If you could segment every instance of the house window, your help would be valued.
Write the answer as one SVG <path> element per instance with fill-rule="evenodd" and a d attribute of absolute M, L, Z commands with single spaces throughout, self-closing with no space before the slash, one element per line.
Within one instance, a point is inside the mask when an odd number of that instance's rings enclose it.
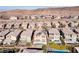
<path fill-rule="evenodd" d="M 79 38 L 78 38 L 75 40 L 79 42 Z"/>
<path fill-rule="evenodd" d="M 54 40 L 55 42 L 59 42 L 59 40 Z"/>
<path fill-rule="evenodd" d="M 78 35 L 77 36 L 78 38 Z"/>
<path fill-rule="evenodd" d="M 2 37 L 1 35 L 0 37 Z"/>
<path fill-rule="evenodd" d="M 51 38 L 54 39 L 54 37 Z"/>
<path fill-rule="evenodd" d="M 53 33 L 49 33 L 51 35 L 55 35 Z"/>
<path fill-rule="evenodd" d="M 38 42 L 41 40 L 38 39 L 34 41 Z"/>
<path fill-rule="evenodd" d="M 70 34 L 70 37 L 72 37 L 72 34 Z"/>
<path fill-rule="evenodd" d="M 72 41 L 72 39 L 69 39 L 69 41 Z"/>
<path fill-rule="evenodd" d="M 45 39 L 42 39 L 42 42 L 45 42 Z"/>
<path fill-rule="evenodd" d="M 45 38 L 45 36 L 42 36 L 42 38 Z"/>

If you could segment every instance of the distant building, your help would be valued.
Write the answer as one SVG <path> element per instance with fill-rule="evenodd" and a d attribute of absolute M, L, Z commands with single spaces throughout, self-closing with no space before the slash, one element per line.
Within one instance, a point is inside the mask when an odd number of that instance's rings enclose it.
<path fill-rule="evenodd" d="M 56 16 L 55 19 L 61 19 L 61 16 Z"/>
<path fill-rule="evenodd" d="M 6 27 L 4 28 L 9 29 L 11 29 L 13 27 L 11 26 L 15 24 L 12 22 L 11 23 L 7 23 Z"/>
<path fill-rule="evenodd" d="M 15 16 L 10 16 L 10 18 L 8 19 L 13 20 L 17 20 L 17 17 Z"/>
<path fill-rule="evenodd" d="M 67 25 L 66 21 L 58 21 L 59 25 L 59 28 L 68 28 L 68 23 Z"/>
<path fill-rule="evenodd" d="M 38 19 L 38 16 L 37 15 L 33 15 L 32 14 L 31 19 Z"/>
<path fill-rule="evenodd" d="M 4 24 L 2 22 L 0 25 L 0 29 L 3 29 L 4 28 Z"/>
<path fill-rule="evenodd" d="M 47 29 L 51 29 L 51 22 L 43 22 L 43 25 L 41 25 L 47 28 Z"/>
<path fill-rule="evenodd" d="M 7 15 L 2 14 L 1 16 L 0 14 L 0 19 L 7 20 L 9 19 L 9 16 Z"/>
<path fill-rule="evenodd" d="M 28 23 L 29 22 L 23 22 L 22 24 L 22 28 L 25 29 L 27 29 Z"/>
<path fill-rule="evenodd" d="M 52 21 L 52 28 L 59 28 L 59 24 L 58 21 Z"/>
<path fill-rule="evenodd" d="M 14 29 L 16 29 L 20 28 L 21 24 L 21 22 L 15 22 L 14 25 Z"/>
<path fill-rule="evenodd" d="M 79 19 L 79 16 L 75 15 L 77 16 L 74 16 L 74 19 Z"/>
<path fill-rule="evenodd" d="M 29 29 L 35 29 L 35 23 L 33 22 L 29 22 L 28 30 Z"/>
<path fill-rule="evenodd" d="M 75 29 L 78 25 L 78 21 L 69 21 L 69 25 L 68 23 L 69 27 L 74 27 Z"/>
<path fill-rule="evenodd" d="M 44 22 L 36 22 L 36 24 L 38 28 L 38 29 L 42 29 L 43 23 Z"/>

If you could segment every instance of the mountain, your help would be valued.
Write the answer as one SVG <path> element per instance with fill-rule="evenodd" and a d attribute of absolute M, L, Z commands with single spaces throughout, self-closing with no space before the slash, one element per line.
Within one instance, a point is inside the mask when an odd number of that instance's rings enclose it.
<path fill-rule="evenodd" d="M 50 15 L 48 14 L 57 15 L 79 15 L 79 6 L 75 6 L 77 7 L 60 7 L 56 8 L 58 7 L 54 8 L 53 7 L 47 8 L 45 8 L 32 10 L 22 10 L 20 9 L 12 10 L 0 11 L 0 14 L 7 15 L 27 15 L 25 14 L 30 15 L 42 15 L 40 14 L 45 15 Z"/>

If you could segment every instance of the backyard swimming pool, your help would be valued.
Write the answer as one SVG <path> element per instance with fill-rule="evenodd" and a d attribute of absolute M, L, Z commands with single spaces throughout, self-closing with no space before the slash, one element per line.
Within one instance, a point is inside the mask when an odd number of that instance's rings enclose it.
<path fill-rule="evenodd" d="M 48 53 L 69 53 L 71 51 L 67 50 L 60 50 L 56 49 L 55 49 L 48 50 Z"/>

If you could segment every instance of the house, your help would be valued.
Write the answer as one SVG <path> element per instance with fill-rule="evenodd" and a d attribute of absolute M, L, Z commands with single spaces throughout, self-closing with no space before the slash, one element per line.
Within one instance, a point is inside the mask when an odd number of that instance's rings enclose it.
<path fill-rule="evenodd" d="M 22 16 L 26 18 L 24 19 L 29 19 L 29 15 L 24 15 Z"/>
<path fill-rule="evenodd" d="M 33 30 L 29 29 L 26 29 L 28 30 L 23 31 L 20 36 L 20 39 L 19 44 L 22 45 L 26 45 L 26 43 L 31 43 Z"/>
<path fill-rule="evenodd" d="M 5 40 L 7 35 L 8 35 L 10 31 L 8 30 L 3 30 L 5 31 L 1 31 L 0 34 L 0 43 L 3 43 L 1 42 Z"/>
<path fill-rule="evenodd" d="M 68 21 L 68 27 L 74 27 L 74 23 L 70 21 Z"/>
<path fill-rule="evenodd" d="M 79 47 L 74 47 L 74 51 L 75 53 L 79 53 Z"/>
<path fill-rule="evenodd" d="M 59 28 L 68 28 L 68 26 L 66 22 L 67 21 L 58 21 L 59 25 Z"/>
<path fill-rule="evenodd" d="M 79 16 L 75 15 L 74 18 L 75 19 L 79 19 Z"/>
<path fill-rule="evenodd" d="M 20 15 L 19 19 L 25 20 L 27 17 L 24 15 Z"/>
<path fill-rule="evenodd" d="M 42 29 L 43 23 L 44 22 L 36 22 L 37 27 L 38 29 Z"/>
<path fill-rule="evenodd" d="M 13 27 L 11 26 L 15 24 L 12 22 L 11 23 L 7 23 L 6 27 L 4 28 L 9 29 L 11 29 Z"/>
<path fill-rule="evenodd" d="M 33 44 L 36 45 L 45 45 L 43 44 L 47 45 L 47 41 L 48 37 L 47 31 L 43 30 L 37 30 L 34 32 L 33 39 Z"/>
<path fill-rule="evenodd" d="M 15 16 L 10 16 L 10 18 L 8 19 L 13 20 L 17 20 L 17 17 Z"/>
<path fill-rule="evenodd" d="M 18 41 L 20 37 L 20 35 L 22 31 L 18 29 L 15 30 L 11 32 L 7 35 L 5 40 L 4 40 L 3 44 L 9 44 L 7 45 L 18 43 Z"/>
<path fill-rule="evenodd" d="M 51 15 L 51 19 L 55 19 L 55 16 L 53 15 Z"/>
<path fill-rule="evenodd" d="M 7 15 L 2 14 L 0 18 L 6 20 L 10 19 L 9 18 L 9 16 Z"/>
<path fill-rule="evenodd" d="M 2 22 L 0 25 L 0 29 L 3 29 L 4 25 Z"/>
<path fill-rule="evenodd" d="M 77 43 L 76 38 L 77 40 L 77 35 L 71 30 L 69 29 L 71 28 L 63 28 L 62 32 L 65 34 L 63 34 L 65 38 L 64 37 L 64 42 L 67 43 L 72 44 L 73 43 Z"/>
<path fill-rule="evenodd" d="M 46 19 L 46 15 L 40 15 L 40 19 Z"/>
<path fill-rule="evenodd" d="M 52 28 L 59 28 L 59 24 L 58 21 L 52 21 Z"/>
<path fill-rule="evenodd" d="M 62 16 L 56 16 L 55 19 L 57 19 L 57 20 L 62 18 L 60 17 Z"/>
<path fill-rule="evenodd" d="M 28 23 L 29 22 L 23 22 L 22 24 L 22 28 L 25 29 L 27 29 Z"/>
<path fill-rule="evenodd" d="M 31 19 L 38 19 L 37 15 L 33 15 L 32 14 Z"/>
<path fill-rule="evenodd" d="M 47 29 L 50 29 L 51 27 L 51 22 L 43 22 L 43 25 L 42 26 Z"/>
<path fill-rule="evenodd" d="M 78 25 L 78 21 L 69 21 L 68 26 L 71 27 L 77 27 Z"/>
<path fill-rule="evenodd" d="M 70 15 L 69 15 L 63 15 L 62 14 L 61 19 L 70 19 L 74 17 Z"/>
<path fill-rule="evenodd" d="M 51 16 L 49 15 L 44 15 L 47 17 L 44 19 L 51 19 Z"/>
<path fill-rule="evenodd" d="M 15 23 L 14 24 L 14 29 L 16 29 L 20 28 L 21 24 L 21 22 L 17 22 Z"/>
<path fill-rule="evenodd" d="M 78 25 L 79 20 L 78 22 L 77 20 L 75 21 L 74 22 L 74 27 L 77 27 Z"/>
<path fill-rule="evenodd" d="M 5 29 L 6 25 L 6 23 L 1 23 L 0 25 L 0 29 Z"/>
<path fill-rule="evenodd" d="M 37 17 L 37 19 L 42 19 L 41 15 L 36 15 Z"/>
<path fill-rule="evenodd" d="M 25 15 L 19 15 L 18 18 L 23 20 L 24 19 L 31 19 L 31 15 L 27 15 L 29 14 Z"/>
<path fill-rule="evenodd" d="M 35 29 L 35 23 L 33 22 L 29 22 L 29 26 L 26 27 L 29 29 Z"/>
<path fill-rule="evenodd" d="M 58 30 L 54 28 L 48 30 L 49 32 L 49 42 L 54 42 L 58 44 L 60 44 L 61 43 L 60 38 L 60 34 Z"/>
<path fill-rule="evenodd" d="M 74 32 L 77 36 L 77 41 L 79 44 L 79 28 L 73 30 Z"/>

